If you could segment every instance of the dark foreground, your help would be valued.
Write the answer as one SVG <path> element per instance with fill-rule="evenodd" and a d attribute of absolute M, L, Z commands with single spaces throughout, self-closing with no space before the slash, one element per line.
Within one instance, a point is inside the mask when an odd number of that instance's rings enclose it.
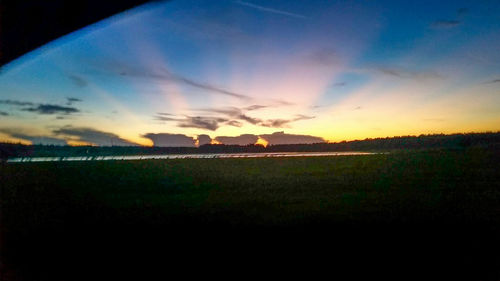
<path fill-rule="evenodd" d="M 470 148 L 457 151 L 402 152 L 385 155 L 291 158 L 149 160 L 141 161 L 20 163 L 1 164 L 1 280 L 83 280 L 132 278 L 141 280 L 160 275 L 154 279 L 185 278 L 196 275 L 237 278 L 252 276 L 260 279 L 303 275 L 309 279 L 321 276 L 331 279 L 374 279 L 381 277 L 402 280 L 500 280 L 500 155 L 497 151 Z"/>

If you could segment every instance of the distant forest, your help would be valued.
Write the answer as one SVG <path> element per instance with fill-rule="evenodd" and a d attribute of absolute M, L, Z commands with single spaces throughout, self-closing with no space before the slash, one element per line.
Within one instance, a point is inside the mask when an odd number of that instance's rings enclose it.
<path fill-rule="evenodd" d="M 477 147 L 500 148 L 500 132 L 488 132 L 484 133 L 450 134 L 452 135 L 439 134 L 414 136 L 404 136 L 347 141 L 332 143 L 300 144 L 272 145 L 266 147 L 252 144 L 244 146 L 234 145 L 209 144 L 198 147 L 158 147 L 136 146 L 65 146 L 43 145 L 29 145 L 6 143 L 0 143 L 0 159 L 6 159 L 16 157 L 49 157 L 72 156 L 103 156 L 118 155 L 185 154 L 226 153 L 259 153 L 282 152 L 320 152 L 351 151 L 382 151 L 428 149 L 462 149 L 473 146 Z"/>

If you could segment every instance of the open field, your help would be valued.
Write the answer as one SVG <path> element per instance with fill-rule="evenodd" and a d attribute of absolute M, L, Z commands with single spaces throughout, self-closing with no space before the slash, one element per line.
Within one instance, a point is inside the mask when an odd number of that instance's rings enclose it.
<path fill-rule="evenodd" d="M 14 280 L 21 277 L 27 280 L 53 280 L 88 279 L 100 266 L 115 274 L 125 274 L 124 267 L 137 267 L 139 262 L 153 268 L 159 263 L 166 270 L 175 270 L 179 263 L 188 263 L 195 267 L 215 265 L 257 271 L 270 265 L 275 270 L 281 270 L 276 263 L 283 262 L 289 267 L 311 265 L 337 272 L 368 276 L 405 274 L 403 280 L 415 277 L 431 279 L 499 280 L 500 267 L 500 152 L 471 148 L 457 151 L 443 150 L 405 152 L 377 155 L 297 158 L 209 159 L 186 159 L 131 161 L 20 163 L 1 164 L 0 171 L 2 186 L 2 258 L 7 276 Z M 161 253 L 160 258 L 154 258 L 152 252 Z M 224 258 L 216 259 L 216 254 L 223 254 Z"/>

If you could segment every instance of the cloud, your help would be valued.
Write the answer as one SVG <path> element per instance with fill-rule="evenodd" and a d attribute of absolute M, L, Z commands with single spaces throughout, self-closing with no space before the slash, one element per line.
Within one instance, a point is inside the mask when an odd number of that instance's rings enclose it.
<path fill-rule="evenodd" d="M 491 84 L 500 83 L 500 79 L 495 79 L 493 80 L 487 81 L 482 84 Z"/>
<path fill-rule="evenodd" d="M 316 117 L 312 116 L 309 116 L 298 114 L 295 118 L 291 119 L 271 119 L 261 122 L 259 125 L 266 127 L 279 128 L 288 127 L 288 124 L 296 121 L 312 119 Z"/>
<path fill-rule="evenodd" d="M 215 117 L 193 116 L 184 116 L 180 118 L 174 117 L 176 116 L 171 114 L 165 113 L 161 113 L 163 114 L 154 116 L 154 119 L 158 121 L 163 121 L 168 122 L 173 121 L 177 122 L 177 126 L 183 128 L 194 128 L 210 130 L 214 131 L 218 129 L 222 122 L 222 124 L 231 120 L 225 118 Z M 228 125 L 234 125 L 233 123 Z"/>
<path fill-rule="evenodd" d="M 432 28 L 439 29 L 445 29 L 454 28 L 462 24 L 464 22 L 462 22 L 464 18 L 468 12 L 468 8 L 463 7 L 456 10 L 457 16 L 458 19 L 445 19 L 434 21 L 431 25 Z"/>
<path fill-rule="evenodd" d="M 309 116 L 298 114 L 295 118 L 289 119 L 272 119 L 264 120 L 246 115 L 243 110 L 235 107 L 224 107 L 222 108 L 208 108 L 194 109 L 197 111 L 212 113 L 222 114 L 231 119 L 231 120 L 224 121 L 226 125 L 229 125 L 239 127 L 243 124 L 239 121 L 244 121 L 250 124 L 258 126 L 267 127 L 272 127 L 279 128 L 287 126 L 292 122 L 314 118 L 314 116 Z M 264 106 L 256 105 L 250 107 L 242 108 L 245 109 L 250 108 L 253 110 L 264 108 Z"/>
<path fill-rule="evenodd" d="M 68 75 L 68 76 L 73 83 L 77 86 L 80 87 L 84 87 L 88 85 L 88 81 L 82 77 L 77 75 L 72 74 Z"/>
<path fill-rule="evenodd" d="M 10 105 L 19 106 L 31 106 L 35 104 L 31 102 L 20 101 L 16 100 L 12 100 L 6 99 L 8 100 L 0 100 L 0 104 Z"/>
<path fill-rule="evenodd" d="M 183 121 L 186 119 L 180 118 L 171 117 L 165 116 L 160 116 L 156 115 L 155 117 L 154 115 L 154 120 L 161 121 Z M 176 115 L 171 115 L 174 116 Z"/>
<path fill-rule="evenodd" d="M 391 76 L 402 77 L 402 72 L 399 70 L 390 69 L 384 68 L 379 68 L 378 70 L 382 73 Z"/>
<path fill-rule="evenodd" d="M 35 145 L 57 145 L 62 146 L 67 145 L 67 141 L 63 139 L 45 136 L 32 136 L 20 134 L 14 134 L 10 136 L 17 138 L 30 141 Z"/>
<path fill-rule="evenodd" d="M 297 114 L 295 118 L 292 120 L 295 121 L 304 120 L 313 119 L 316 117 L 314 116 L 309 116 L 301 114 Z"/>
<path fill-rule="evenodd" d="M 432 72 L 428 71 L 413 71 L 399 68 L 381 67 L 375 67 L 374 69 L 376 72 L 386 76 L 394 77 L 402 79 L 425 80 L 443 79 L 443 76 L 437 73 Z"/>
<path fill-rule="evenodd" d="M 265 108 L 269 107 L 268 106 L 262 105 L 250 105 L 252 106 L 245 107 L 244 110 L 250 111 L 257 110 Z"/>
<path fill-rule="evenodd" d="M 244 6 L 248 7 L 261 11 L 269 13 L 277 14 L 295 18 L 303 19 L 307 19 L 304 15 L 293 13 L 281 10 L 271 8 L 254 4 L 249 2 L 241 1 L 234 1 L 234 3 Z"/>
<path fill-rule="evenodd" d="M 267 120 L 261 123 L 260 125 L 264 127 L 269 127 L 276 128 L 289 127 L 287 126 L 291 121 L 292 120 L 280 119 L 269 119 L 271 120 Z"/>
<path fill-rule="evenodd" d="M 286 144 L 306 144 L 319 143 L 323 143 L 326 141 L 322 138 L 308 135 L 300 135 L 286 134 L 283 132 L 276 132 L 272 134 L 268 134 L 260 135 L 261 138 L 267 141 L 269 145 Z"/>
<path fill-rule="evenodd" d="M 291 106 L 296 104 L 294 103 L 278 99 L 272 99 L 270 100 L 277 104 L 275 105 L 278 106 Z"/>
<path fill-rule="evenodd" d="M 164 77 L 164 78 L 169 80 L 174 81 L 193 87 L 200 89 L 209 91 L 215 93 L 224 95 L 229 96 L 240 99 L 250 99 L 250 97 L 230 91 L 205 83 L 196 81 L 185 77 L 168 72 Z"/>
<path fill-rule="evenodd" d="M 123 63 L 115 61 L 107 61 L 104 66 L 100 65 L 98 69 L 107 69 L 113 73 L 123 76 L 153 79 L 162 82 L 172 82 L 211 92 L 244 100 L 248 100 L 252 99 L 248 96 L 241 94 L 204 82 L 199 81 L 171 72 L 166 69 L 161 69 L 161 71 L 154 71 L 146 69 L 141 69 L 129 66 Z"/>
<path fill-rule="evenodd" d="M 67 99 L 67 101 L 66 105 L 71 105 L 76 102 L 82 102 L 82 100 L 78 98 L 69 97 L 65 98 Z"/>
<path fill-rule="evenodd" d="M 56 114 L 63 114 L 67 115 L 80 112 L 80 110 L 74 107 L 57 105 L 55 104 L 41 104 L 25 101 L 13 100 L 8 99 L 4 100 L 0 100 L 0 104 L 9 105 L 20 107 L 25 107 L 19 110 L 30 112 L 47 115 Z M 81 101 L 80 99 L 68 97 L 66 105 L 70 105 L 74 102 Z"/>
<path fill-rule="evenodd" d="M 242 113 L 241 109 L 234 107 L 222 107 L 220 108 L 201 108 L 193 109 L 193 111 L 200 112 L 217 113 L 222 114 L 233 117 L 233 116 L 237 116 L 241 114 L 243 114 Z"/>
<path fill-rule="evenodd" d="M 237 127 L 242 127 L 243 125 L 244 124 L 240 122 L 235 120 L 231 120 L 225 123 L 225 124 L 230 126 Z"/>
<path fill-rule="evenodd" d="M 10 115 L 6 112 L 0 111 L 0 116 L 8 116 Z"/>
<path fill-rule="evenodd" d="M 26 133 L 19 129 L 7 128 L 0 128 L 0 132 L 5 134 L 11 137 L 31 142 L 32 144 L 51 145 L 67 145 L 67 144 L 66 140 L 60 138 L 56 138 L 51 136 L 33 135 L 33 134 Z"/>
<path fill-rule="evenodd" d="M 187 128 L 192 128 L 205 129 L 214 131 L 218 129 L 219 127 L 219 123 L 228 121 L 227 119 L 219 118 L 206 117 L 194 116 L 196 117 L 187 116 L 185 120 L 182 121 L 177 124 L 178 127 Z"/>
<path fill-rule="evenodd" d="M 166 113 L 158 112 L 157 115 L 166 116 L 176 116 L 174 114 Z"/>
<path fill-rule="evenodd" d="M 258 118 L 254 118 L 246 115 L 245 114 L 241 114 L 237 116 L 234 116 L 239 119 L 247 122 L 254 125 L 260 125 L 262 122 L 262 120 Z"/>
<path fill-rule="evenodd" d="M 337 82 L 335 83 L 331 86 L 338 87 L 342 87 L 346 85 L 348 83 L 344 82 Z"/>
<path fill-rule="evenodd" d="M 199 135 L 198 135 L 197 139 L 198 141 L 198 145 L 201 146 L 206 144 L 210 144 L 212 140 L 210 136 L 203 134 Z"/>
<path fill-rule="evenodd" d="M 153 141 L 154 146 L 167 147 L 194 147 L 196 142 L 193 138 L 182 134 L 154 133 L 149 133 L 141 136 L 147 138 Z M 206 135 L 200 135 L 201 137 Z"/>
<path fill-rule="evenodd" d="M 363 108 L 360 106 L 356 106 L 358 107 L 354 108 L 354 110 L 359 110 Z"/>
<path fill-rule="evenodd" d="M 214 139 L 222 144 L 229 145 L 243 145 L 254 144 L 258 141 L 258 136 L 251 134 L 243 134 L 243 135 L 231 137 L 232 136 L 218 136 Z"/>
<path fill-rule="evenodd" d="M 244 134 L 237 136 L 218 136 L 214 138 L 217 142 L 226 145 L 239 145 L 243 146 L 256 143 L 259 137 L 260 137 L 267 141 L 272 145 L 281 144 L 300 144 L 323 143 L 326 141 L 322 138 L 308 135 L 300 135 L 286 134 L 283 132 L 276 132 L 272 134 L 257 135 L 251 134 Z M 211 143 L 212 139 L 207 135 L 198 135 L 197 139 L 181 134 L 157 133 L 159 134 L 149 133 L 142 136 L 153 141 L 154 146 L 173 147 L 195 147 L 197 140 L 199 146 Z"/>
<path fill-rule="evenodd" d="M 35 112 L 35 113 L 48 115 L 49 114 L 69 114 L 76 113 L 80 112 L 77 108 L 71 107 L 62 106 L 50 104 L 41 104 L 35 107 L 31 107 L 22 109 L 24 111 Z"/>
<path fill-rule="evenodd" d="M 271 119 L 265 120 L 247 115 L 244 111 L 251 111 L 268 107 L 263 105 L 252 105 L 241 109 L 236 107 L 204 108 L 193 109 L 196 113 L 215 114 L 220 116 L 192 116 L 186 115 L 181 117 L 168 113 L 158 113 L 154 116 L 154 120 L 168 122 L 177 122 L 177 126 L 183 128 L 193 128 L 204 129 L 213 131 L 217 130 L 220 126 L 226 125 L 227 126 L 242 127 L 245 122 L 256 126 L 280 128 L 285 127 L 289 127 L 289 124 L 293 122 L 315 118 L 314 116 L 308 116 L 300 114 L 295 115 L 295 117 L 290 119 Z"/>
<path fill-rule="evenodd" d="M 438 29 L 446 29 L 455 27 L 461 24 L 461 21 L 455 20 L 437 20 L 431 24 L 431 27 Z"/>
<path fill-rule="evenodd" d="M 254 125 L 258 124 L 262 122 L 262 120 L 245 115 L 241 109 L 234 107 L 226 107 L 222 108 L 207 108 L 195 109 L 195 111 L 199 111 L 203 112 L 214 113 L 222 114 L 234 119 L 238 119 L 237 120 L 230 121 L 231 123 L 236 124 L 241 124 L 241 123 L 237 121 L 238 120 L 247 122 Z M 237 122 L 239 123 L 234 123 Z"/>
<path fill-rule="evenodd" d="M 100 131 L 95 129 L 83 127 L 74 127 L 69 126 L 54 130 L 53 129 L 53 134 L 65 136 L 67 140 L 71 140 L 75 141 L 91 143 L 95 145 L 102 146 L 134 146 L 138 145 L 134 143 L 119 137 L 118 135 L 112 133 Z"/>

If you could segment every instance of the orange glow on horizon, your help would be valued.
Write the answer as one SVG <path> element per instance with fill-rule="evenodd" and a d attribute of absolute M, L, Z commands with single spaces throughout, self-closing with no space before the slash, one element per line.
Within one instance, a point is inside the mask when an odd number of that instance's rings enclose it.
<path fill-rule="evenodd" d="M 216 144 L 214 145 L 222 144 L 222 143 L 214 139 L 212 139 L 210 143 L 211 144 Z"/>
<path fill-rule="evenodd" d="M 260 137 L 258 137 L 258 139 L 256 143 L 254 144 L 257 145 L 261 145 L 265 147 L 267 147 L 269 142 L 264 139 Z"/>
<path fill-rule="evenodd" d="M 73 140 L 68 140 L 67 143 L 69 146 L 97 146 L 99 145 L 95 145 L 95 144 L 83 141 Z"/>

